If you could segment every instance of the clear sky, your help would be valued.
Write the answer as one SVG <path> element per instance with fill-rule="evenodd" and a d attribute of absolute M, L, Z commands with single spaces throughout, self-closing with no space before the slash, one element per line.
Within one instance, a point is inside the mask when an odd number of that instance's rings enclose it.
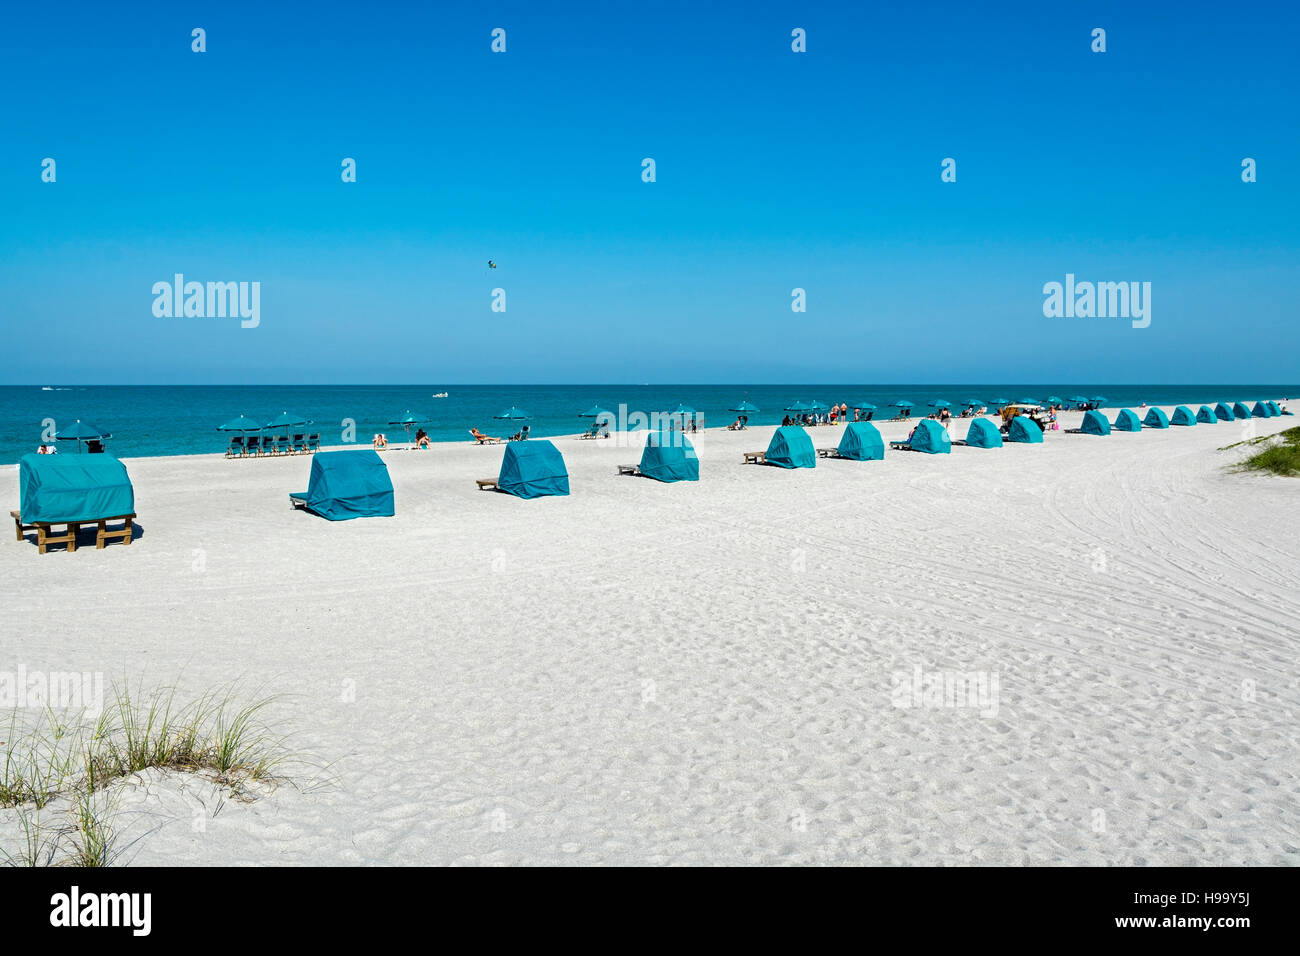
<path fill-rule="evenodd" d="M 0 383 L 973 381 L 1294 382 L 1300 379 L 1300 60 L 1295 3 L 641 3 L 9 3 L 0 32 L 0 311 L 5 355 Z M 1152 325 L 1139 330 L 1123 319 L 1044 318 L 1042 285 L 1069 274 L 1091 281 L 1150 281 Z M 243 330 L 236 319 L 156 319 L 152 286 L 180 271 L 188 280 L 261 282 L 260 326 Z M 1258 182 L 1242 183 L 1242 158 L 1256 159 Z M 957 160 L 957 182 L 940 182 L 943 158 Z M 342 158 L 357 160 L 357 182 L 341 182 Z M 207 53 L 191 52 L 192 28 L 205 28 Z M 791 51 L 793 28 L 807 30 L 807 53 Z M 491 30 L 506 29 L 506 53 L 491 52 Z M 1093 27 L 1106 29 L 1106 53 L 1091 52 Z M 807 312 L 791 312 L 793 288 L 806 289 Z M 642 158 L 655 159 L 657 182 L 642 182 Z M 43 158 L 56 160 L 56 182 L 41 182 Z M 506 289 L 506 312 L 490 311 L 496 287 Z"/>

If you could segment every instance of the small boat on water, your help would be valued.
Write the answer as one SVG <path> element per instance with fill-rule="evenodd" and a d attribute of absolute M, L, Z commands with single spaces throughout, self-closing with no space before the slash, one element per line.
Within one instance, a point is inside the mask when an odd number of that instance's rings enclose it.
<path fill-rule="evenodd" d="M 434 398 L 445 398 L 449 397 L 449 393 L 445 392 L 439 392 L 441 393 L 436 393 L 431 396 Z"/>

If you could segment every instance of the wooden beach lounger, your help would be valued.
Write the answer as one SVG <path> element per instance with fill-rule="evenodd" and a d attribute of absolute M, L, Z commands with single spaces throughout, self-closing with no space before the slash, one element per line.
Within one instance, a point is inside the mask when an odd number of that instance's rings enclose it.
<path fill-rule="evenodd" d="M 306 509 L 306 500 L 307 492 L 294 494 L 289 495 L 291 507 L 297 509 Z"/>
<path fill-rule="evenodd" d="M 889 442 L 890 448 L 896 450 L 913 450 L 910 441 L 904 440 L 895 440 Z"/>
<path fill-rule="evenodd" d="M 838 451 L 838 449 L 833 447 L 827 447 L 825 448 L 817 448 L 817 453 L 820 458 L 838 458 L 842 457 Z"/>
<path fill-rule="evenodd" d="M 498 490 L 497 483 L 497 479 L 493 478 L 487 479 L 477 479 L 476 482 L 479 490 Z"/>
<path fill-rule="evenodd" d="M 37 536 L 38 553 L 45 554 L 48 544 L 66 544 L 68 552 L 76 552 L 76 537 L 83 523 L 97 525 L 96 542 L 96 550 L 103 549 L 109 538 L 120 538 L 125 546 L 129 546 L 132 540 L 134 514 L 116 516 L 72 522 L 38 522 L 31 524 L 24 524 L 18 511 L 11 511 L 11 516 L 15 519 L 17 540 L 24 541 L 24 532 L 35 529 Z M 109 529 L 106 524 L 111 521 L 124 521 L 123 527 L 116 529 Z M 59 534 L 53 533 L 51 529 L 57 525 L 63 525 L 65 530 Z"/>
<path fill-rule="evenodd" d="M 626 464 L 624 465 L 618 465 L 617 467 L 619 475 L 629 475 L 636 476 L 640 475 L 639 465 L 633 464 Z"/>
<path fill-rule="evenodd" d="M 751 463 L 761 464 L 765 463 L 765 451 L 759 451 L 755 452 L 744 452 L 744 461 L 746 464 Z"/>

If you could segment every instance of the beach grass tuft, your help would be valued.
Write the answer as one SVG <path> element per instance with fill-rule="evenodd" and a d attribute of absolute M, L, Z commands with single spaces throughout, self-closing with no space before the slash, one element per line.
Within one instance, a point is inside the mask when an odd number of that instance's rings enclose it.
<path fill-rule="evenodd" d="M 1240 471 L 1252 471 L 1269 472 L 1280 476 L 1295 477 L 1300 476 L 1300 427 L 1293 427 L 1276 435 L 1261 439 L 1252 440 L 1250 444 L 1255 445 L 1263 443 L 1267 446 L 1241 462 L 1236 469 Z"/>
<path fill-rule="evenodd" d="M 249 782 L 274 782 L 276 772 L 288 758 L 283 738 L 272 734 L 262 722 L 262 714 L 277 698 L 266 697 L 242 704 L 232 688 L 207 694 L 192 703 L 178 704 L 175 689 L 167 688 L 144 693 L 116 684 L 100 715 L 84 720 L 84 714 L 60 715 L 46 708 L 30 726 L 22 725 L 16 710 L 0 735 L 0 809 L 17 809 L 21 844 L 14 853 L 0 847 L 0 862 L 12 866 L 52 865 L 65 843 L 70 852 L 61 862 L 79 866 L 106 866 L 114 860 L 113 800 L 105 791 L 116 781 L 150 769 L 201 774 L 245 798 Z M 68 798 L 71 822 L 52 831 L 38 815 L 59 798 Z"/>

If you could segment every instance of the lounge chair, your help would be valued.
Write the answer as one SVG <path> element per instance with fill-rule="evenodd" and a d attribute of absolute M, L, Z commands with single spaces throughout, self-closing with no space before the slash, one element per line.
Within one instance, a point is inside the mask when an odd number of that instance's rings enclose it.
<path fill-rule="evenodd" d="M 824 447 L 816 449 L 818 456 L 825 459 L 830 458 L 839 458 L 843 457 L 837 447 Z"/>
<path fill-rule="evenodd" d="M 242 437 L 231 437 L 226 453 L 226 458 L 237 457 L 243 457 L 245 454 L 244 442 Z"/>
<path fill-rule="evenodd" d="M 502 443 L 502 439 L 498 437 L 489 436 L 480 432 L 475 428 L 471 428 L 470 433 L 476 440 L 479 445 L 490 444 L 495 444 Z"/>
<path fill-rule="evenodd" d="M 290 451 L 295 454 L 308 452 L 307 443 L 307 437 L 304 433 L 293 434 L 292 438 Z"/>
<path fill-rule="evenodd" d="M 762 464 L 766 463 L 766 451 L 757 451 L 753 452 L 744 452 L 744 463 L 749 464 L 749 463 Z"/>
<path fill-rule="evenodd" d="M 891 449 L 908 451 L 912 450 L 912 448 L 910 440 L 905 439 L 903 440 L 891 440 L 889 443 Z"/>
<path fill-rule="evenodd" d="M 307 435 L 306 451 L 311 452 L 315 452 L 319 450 L 320 446 L 320 433 Z"/>
<path fill-rule="evenodd" d="M 498 490 L 497 478 L 490 478 L 486 479 L 475 479 L 479 490 Z"/>
<path fill-rule="evenodd" d="M 639 465 L 633 464 L 617 465 L 618 473 L 620 476 L 625 475 L 638 476 L 641 474 Z"/>

